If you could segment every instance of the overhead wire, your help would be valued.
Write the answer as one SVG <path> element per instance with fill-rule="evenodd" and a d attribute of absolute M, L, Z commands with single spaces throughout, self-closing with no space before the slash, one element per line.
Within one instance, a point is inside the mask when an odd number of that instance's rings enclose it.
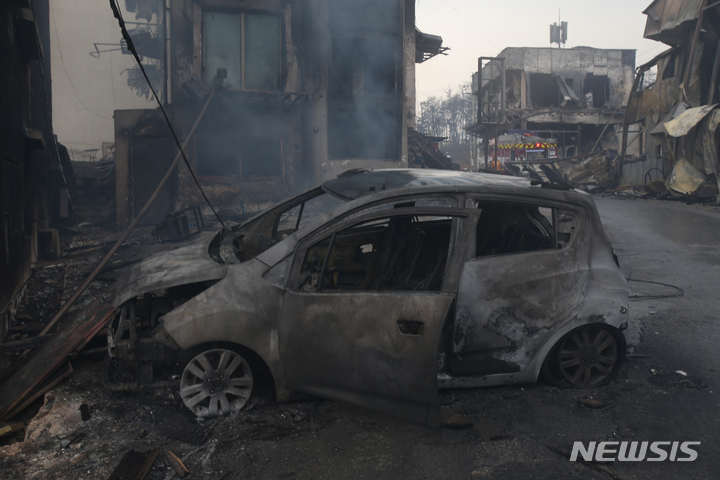
<path fill-rule="evenodd" d="M 457 8 L 447 3 L 443 0 L 437 0 L 441 3 L 452 9 L 462 20 L 482 38 L 491 45 L 500 50 L 502 49 L 490 40 L 480 33 L 478 29 L 469 22 L 467 20 Z"/>

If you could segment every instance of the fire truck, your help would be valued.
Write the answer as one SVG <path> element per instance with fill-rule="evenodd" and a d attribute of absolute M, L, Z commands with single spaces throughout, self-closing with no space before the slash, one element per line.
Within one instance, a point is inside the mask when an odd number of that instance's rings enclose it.
<path fill-rule="evenodd" d="M 489 163 L 496 159 L 502 164 L 511 161 L 521 161 L 547 159 L 555 159 L 558 157 L 557 152 L 558 144 L 556 139 L 541 138 L 536 135 L 523 134 L 517 133 L 511 133 L 494 138 L 489 141 Z"/>

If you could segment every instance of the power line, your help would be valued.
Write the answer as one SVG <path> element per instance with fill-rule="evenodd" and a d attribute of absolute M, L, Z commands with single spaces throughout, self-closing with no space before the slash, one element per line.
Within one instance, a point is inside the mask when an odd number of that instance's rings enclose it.
<path fill-rule="evenodd" d="M 470 16 L 470 15 L 445 2 L 444 0 L 437 0 L 441 3 L 447 6 L 455 11 L 457 15 L 475 31 L 479 35 L 485 40 L 492 45 L 502 51 L 502 48 L 494 44 L 488 39 L 481 34 L 472 24 L 467 21 L 466 17 Z M 503 34 L 509 34 L 513 36 L 532 43 L 536 45 L 543 45 L 536 41 L 519 35 L 511 31 L 503 30 Z M 487 24 L 493 28 L 498 28 L 491 24 Z"/>
<path fill-rule="evenodd" d="M 460 18 L 482 38 L 487 42 L 496 48 L 502 50 L 502 48 L 496 45 L 491 41 L 481 34 L 479 30 L 478 30 L 463 16 L 461 11 L 449 4 L 442 0 L 437 0 L 441 3 L 452 9 Z"/>
<path fill-rule="evenodd" d="M 70 77 L 65 65 L 58 32 L 54 10 L 52 6 L 52 2 L 49 2 L 52 12 L 52 16 L 58 50 L 61 59 L 61 63 L 64 71 L 74 93 L 77 99 L 82 106 L 90 113 L 98 117 L 108 120 L 113 120 L 113 119 L 96 113 L 91 110 L 80 98 L 76 89 Z"/>

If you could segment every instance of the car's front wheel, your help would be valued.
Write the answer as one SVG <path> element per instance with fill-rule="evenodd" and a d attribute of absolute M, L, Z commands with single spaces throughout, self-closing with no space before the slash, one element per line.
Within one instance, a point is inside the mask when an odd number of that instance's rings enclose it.
<path fill-rule="evenodd" d="M 246 360 L 236 352 L 225 349 L 212 349 L 201 353 L 192 359 L 184 369 L 181 380 L 180 393 L 184 404 L 199 417 L 210 418 L 227 415 L 240 410 L 247 402 L 252 392 L 254 382 L 252 372 Z"/>
<path fill-rule="evenodd" d="M 588 324 L 574 330 L 562 337 L 549 353 L 543 365 L 542 370 L 543 377 L 549 382 L 556 385 L 566 385 L 577 388 L 590 388 L 604 385 L 614 378 L 624 363 L 626 351 L 626 342 L 623 333 L 616 328 L 603 324 Z"/>

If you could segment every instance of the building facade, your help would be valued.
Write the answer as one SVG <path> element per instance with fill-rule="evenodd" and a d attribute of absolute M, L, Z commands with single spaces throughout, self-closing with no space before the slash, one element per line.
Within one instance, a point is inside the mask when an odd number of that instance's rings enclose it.
<path fill-rule="evenodd" d="M 610 50 L 585 47 L 568 48 L 506 48 L 496 57 L 480 57 L 478 71 L 473 77 L 473 92 L 478 98 L 478 121 L 468 129 L 487 140 L 514 129 L 531 130 L 545 138 L 558 140 L 558 157 L 571 157 L 590 152 L 608 125 L 622 124 L 625 107 L 634 80 L 635 50 Z M 620 145 L 615 141 L 615 150 Z"/>
<path fill-rule="evenodd" d="M 166 0 L 132 0 L 126 6 L 160 25 L 138 45 L 138 52 L 163 67 L 156 70 L 157 87 L 181 139 L 186 139 L 210 91 L 216 92 L 186 149 L 191 163 L 211 201 L 223 209 L 251 209 L 353 168 L 391 168 L 408 166 L 407 128 L 415 126 L 415 62 L 422 62 L 441 50 L 436 36 L 422 34 L 415 27 L 415 0 Z M 177 152 L 161 115 L 155 110 L 116 111 L 117 220 L 120 227 L 128 225 L 152 193 Z M 180 168 L 143 222 L 152 225 L 168 213 L 202 202 L 186 168 Z M 141 32 L 130 33 L 141 39 Z"/>
<path fill-rule="evenodd" d="M 627 184 L 644 185 L 653 180 L 662 180 L 667 188 L 652 193 L 695 196 L 720 200 L 718 193 L 720 186 L 720 162 L 718 156 L 720 113 L 717 109 L 720 65 L 720 6 L 701 0 L 655 0 L 643 11 L 647 16 L 644 37 L 667 44 L 668 49 L 638 68 L 635 84 L 629 100 L 626 121 L 629 131 L 639 131 L 637 138 L 624 138 L 623 147 L 622 181 Z"/>

